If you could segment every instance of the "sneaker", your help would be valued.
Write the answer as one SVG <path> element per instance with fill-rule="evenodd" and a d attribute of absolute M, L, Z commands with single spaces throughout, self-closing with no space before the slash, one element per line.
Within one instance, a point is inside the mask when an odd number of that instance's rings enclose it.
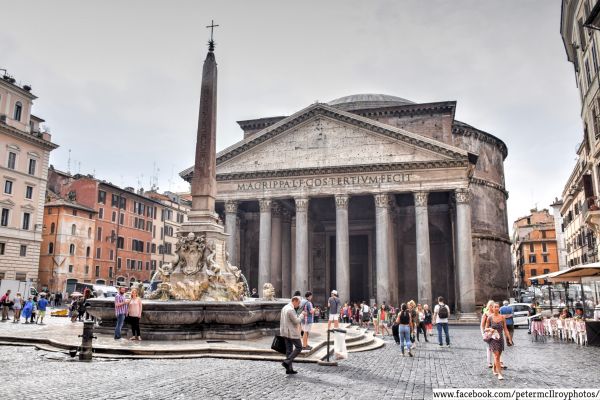
<path fill-rule="evenodd" d="M 450 347 L 450 344 L 445 345 L 448 347 Z"/>
<path fill-rule="evenodd" d="M 444 345 L 441 343 L 439 343 L 439 346 L 442 347 Z"/>
<path fill-rule="evenodd" d="M 413 357 L 412 351 L 409 351 L 408 354 L 410 357 Z"/>
<path fill-rule="evenodd" d="M 493 368 L 493 365 L 492 364 L 488 364 L 488 368 Z"/>
<path fill-rule="evenodd" d="M 297 371 L 292 369 L 288 369 L 286 372 L 286 374 L 296 374 L 299 372 Z"/>
<path fill-rule="evenodd" d="M 286 369 L 286 373 L 288 373 L 289 369 L 288 365 L 284 362 L 282 362 L 281 365 Z"/>
<path fill-rule="evenodd" d="M 502 374 L 498 374 L 498 380 L 504 380 L 504 378 Z"/>

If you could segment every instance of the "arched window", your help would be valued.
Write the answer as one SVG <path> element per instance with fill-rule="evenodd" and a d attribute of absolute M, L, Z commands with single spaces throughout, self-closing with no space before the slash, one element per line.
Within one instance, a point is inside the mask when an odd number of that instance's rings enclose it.
<path fill-rule="evenodd" d="M 90 226 L 88 229 L 88 238 L 91 238 L 92 233 L 92 229 Z"/>
<path fill-rule="evenodd" d="M 74 244 L 70 244 L 69 251 L 70 255 L 74 255 L 75 253 L 75 246 Z"/>
<path fill-rule="evenodd" d="M 21 119 L 22 111 L 22 103 L 18 101 L 17 101 L 15 105 L 14 112 L 14 119 L 18 121 L 22 120 Z"/>
<path fill-rule="evenodd" d="M 91 249 L 89 246 L 86 248 L 86 257 L 90 257 Z"/>
<path fill-rule="evenodd" d="M 55 230 L 55 223 L 51 223 L 50 232 L 52 234 L 54 234 Z"/>
<path fill-rule="evenodd" d="M 48 246 L 48 252 L 49 254 L 53 254 L 54 246 L 54 245 L 51 241 Z"/>
<path fill-rule="evenodd" d="M 76 235 L 76 225 L 74 224 L 72 224 L 71 230 L 71 234 L 74 235 Z"/>

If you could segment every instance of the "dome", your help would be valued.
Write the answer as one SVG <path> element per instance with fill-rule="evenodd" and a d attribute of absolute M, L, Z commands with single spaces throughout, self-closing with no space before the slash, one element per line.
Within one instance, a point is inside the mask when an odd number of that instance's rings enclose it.
<path fill-rule="evenodd" d="M 346 111 L 370 108 L 375 108 L 407 105 L 415 103 L 400 97 L 382 94 L 355 94 L 353 95 L 345 96 L 331 101 L 326 104 L 340 109 Z"/>

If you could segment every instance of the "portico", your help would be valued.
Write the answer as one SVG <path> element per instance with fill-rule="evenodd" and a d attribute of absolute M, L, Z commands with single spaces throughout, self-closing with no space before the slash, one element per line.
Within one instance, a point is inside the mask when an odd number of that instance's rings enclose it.
<path fill-rule="evenodd" d="M 331 290 L 336 289 L 343 301 L 372 301 L 394 304 L 411 299 L 431 305 L 438 296 L 444 296 L 454 309 L 465 313 L 474 312 L 478 290 L 473 253 L 473 226 L 471 204 L 474 189 L 480 182 L 473 179 L 479 155 L 448 143 L 446 127 L 440 126 L 443 135 L 430 137 L 412 132 L 325 104 L 316 103 L 289 117 L 255 122 L 243 140 L 219 153 L 217 157 L 217 212 L 224 217 L 230 256 L 243 271 L 250 284 L 261 292 L 263 283 L 269 282 L 274 285 L 277 296 L 288 297 L 296 290 L 313 292 L 315 304 L 324 304 Z M 185 171 L 180 175 L 189 180 L 191 171 Z"/>

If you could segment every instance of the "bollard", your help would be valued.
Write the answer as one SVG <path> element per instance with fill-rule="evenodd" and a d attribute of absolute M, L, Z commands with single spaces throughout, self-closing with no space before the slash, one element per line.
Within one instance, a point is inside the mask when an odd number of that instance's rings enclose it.
<path fill-rule="evenodd" d="M 318 365 L 332 366 L 336 366 L 339 364 L 335 361 L 330 361 L 330 333 L 334 331 L 335 331 L 335 329 L 331 330 L 332 329 L 328 329 L 327 332 L 327 351 L 326 360 L 320 360 L 318 361 Z"/>
<path fill-rule="evenodd" d="M 83 334 L 78 336 L 82 338 L 82 343 L 80 348 L 79 357 L 79 361 L 92 361 L 92 351 L 93 347 L 92 344 L 93 339 L 97 339 L 97 337 L 93 335 L 94 322 L 90 321 L 84 322 Z"/>

